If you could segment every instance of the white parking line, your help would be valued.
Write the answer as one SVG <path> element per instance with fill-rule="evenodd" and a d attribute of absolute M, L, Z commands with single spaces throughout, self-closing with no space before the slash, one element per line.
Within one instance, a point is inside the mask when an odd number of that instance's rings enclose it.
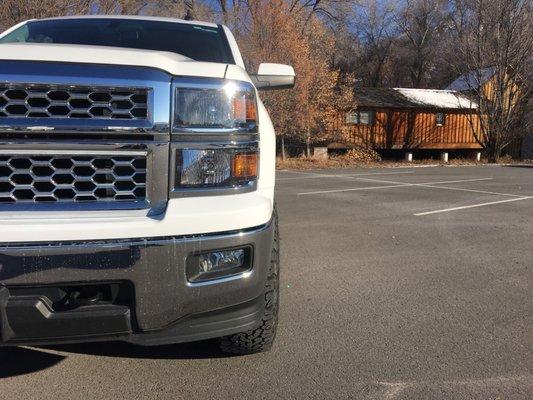
<path fill-rule="evenodd" d="M 524 200 L 533 199 L 533 196 L 528 196 L 524 197 L 521 197 L 503 200 L 483 203 L 476 204 L 465 206 L 456 207 L 431 211 L 412 214 L 415 216 L 423 216 L 435 214 L 455 211 L 474 208 L 492 205 L 504 203 L 520 201 Z"/>
<path fill-rule="evenodd" d="M 498 192 L 479 190 L 475 189 L 457 188 L 448 187 L 442 186 L 436 186 L 427 184 L 425 185 L 419 185 L 421 186 L 431 188 L 436 188 L 445 190 L 460 191 L 475 193 L 486 194 L 504 196 L 520 198 L 525 196 L 522 195 L 513 194 L 507 193 Z"/>
<path fill-rule="evenodd" d="M 308 174 L 311 176 L 295 177 L 288 177 L 276 178 L 276 181 L 299 180 L 306 179 L 313 179 L 326 177 L 329 178 L 353 178 L 361 176 L 373 176 L 388 175 L 409 174 L 413 174 L 415 171 L 402 171 L 400 172 L 373 173 L 349 174 L 332 175 L 330 174 L 317 174 L 319 173 Z"/>
<path fill-rule="evenodd" d="M 298 196 L 312 195 L 317 194 L 340 193 L 342 192 L 361 191 L 367 190 L 382 189 L 400 187 L 411 186 L 413 185 L 405 184 L 403 185 L 388 185 L 376 186 L 357 188 L 343 189 L 320 191 L 309 192 L 297 193 Z"/>
<path fill-rule="evenodd" d="M 317 169 L 309 169 L 311 170 L 304 171 L 286 170 L 279 170 L 276 172 L 283 172 L 295 174 L 302 174 L 306 175 L 315 174 L 317 173 L 308 172 L 308 171 L 319 170 Z"/>
<path fill-rule="evenodd" d="M 439 186 L 435 186 L 432 184 L 419 183 L 414 185 L 417 186 L 447 190 L 458 191 L 462 191 L 475 193 L 495 195 L 514 197 L 524 197 L 524 195 L 511 194 L 507 193 L 488 191 L 473 189 L 460 188 Z M 406 182 L 397 182 L 382 180 L 363 178 L 357 180 L 360 180 L 374 182 L 403 184 Z M 486 178 L 486 180 L 493 179 L 491 178 Z M 451 183 L 453 182 L 448 182 Z"/>
<path fill-rule="evenodd" d="M 474 179 L 454 180 L 432 182 L 414 183 L 406 183 L 387 181 L 380 181 L 386 183 L 394 183 L 391 185 L 373 186 L 369 187 L 355 188 L 339 189 L 318 191 L 297 193 L 298 196 L 317 194 L 339 193 L 344 192 L 359 191 L 390 188 L 403 187 L 419 186 L 428 185 L 445 184 L 452 183 L 469 182 L 480 181 L 492 180 L 494 178 L 478 178 Z M 370 179 L 358 178 L 360 180 L 371 181 Z"/>

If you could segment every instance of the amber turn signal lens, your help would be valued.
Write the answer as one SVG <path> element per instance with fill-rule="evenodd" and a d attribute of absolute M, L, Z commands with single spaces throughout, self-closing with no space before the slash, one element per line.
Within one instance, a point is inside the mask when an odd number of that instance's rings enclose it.
<path fill-rule="evenodd" d="M 233 161 L 233 174 L 232 174 L 234 178 L 254 178 L 257 176 L 258 166 L 258 153 L 246 153 L 244 154 L 235 154 Z"/>
<path fill-rule="evenodd" d="M 233 111 L 235 118 L 249 122 L 255 122 L 257 118 L 256 104 L 254 100 L 243 96 L 233 98 Z"/>
<path fill-rule="evenodd" d="M 255 101 L 249 99 L 249 100 L 246 101 L 246 120 L 248 121 L 252 121 L 256 122 L 257 120 L 257 110 Z"/>

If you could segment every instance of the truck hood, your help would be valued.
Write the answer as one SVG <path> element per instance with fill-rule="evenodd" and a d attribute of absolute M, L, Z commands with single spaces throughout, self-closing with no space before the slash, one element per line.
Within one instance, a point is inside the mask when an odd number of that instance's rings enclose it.
<path fill-rule="evenodd" d="M 228 65 L 221 63 L 199 62 L 178 54 L 169 52 L 98 46 L 28 43 L 8 43 L 0 45 L 0 60 L 23 61 L 35 61 L 98 64 L 122 65 L 154 68 L 167 71 L 170 75 L 220 78 L 224 78 Z"/>

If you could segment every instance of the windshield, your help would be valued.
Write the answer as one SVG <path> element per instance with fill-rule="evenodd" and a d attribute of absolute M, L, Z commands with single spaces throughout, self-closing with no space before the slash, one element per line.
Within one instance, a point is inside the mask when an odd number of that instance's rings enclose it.
<path fill-rule="evenodd" d="M 107 46 L 173 52 L 190 58 L 197 61 L 201 61 L 221 63 L 234 63 L 231 53 L 223 32 L 221 28 L 190 24 L 132 19 L 101 18 L 95 19 L 81 19 L 74 19 L 31 21 L 23 25 L 0 39 L 0 43 L 52 43 L 82 45 Z"/>

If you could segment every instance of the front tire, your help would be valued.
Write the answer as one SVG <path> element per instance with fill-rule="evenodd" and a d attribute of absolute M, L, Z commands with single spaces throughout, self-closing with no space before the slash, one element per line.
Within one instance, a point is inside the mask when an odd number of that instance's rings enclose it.
<path fill-rule="evenodd" d="M 251 354 L 263 352 L 270 350 L 274 341 L 276 334 L 278 322 L 279 302 L 279 235 L 277 210 L 275 206 L 272 220 L 273 228 L 273 240 L 270 263 L 269 263 L 264 295 L 265 306 L 263 315 L 261 319 L 261 325 L 255 329 L 223 337 L 220 340 L 220 347 L 223 352 L 234 354 Z"/>

